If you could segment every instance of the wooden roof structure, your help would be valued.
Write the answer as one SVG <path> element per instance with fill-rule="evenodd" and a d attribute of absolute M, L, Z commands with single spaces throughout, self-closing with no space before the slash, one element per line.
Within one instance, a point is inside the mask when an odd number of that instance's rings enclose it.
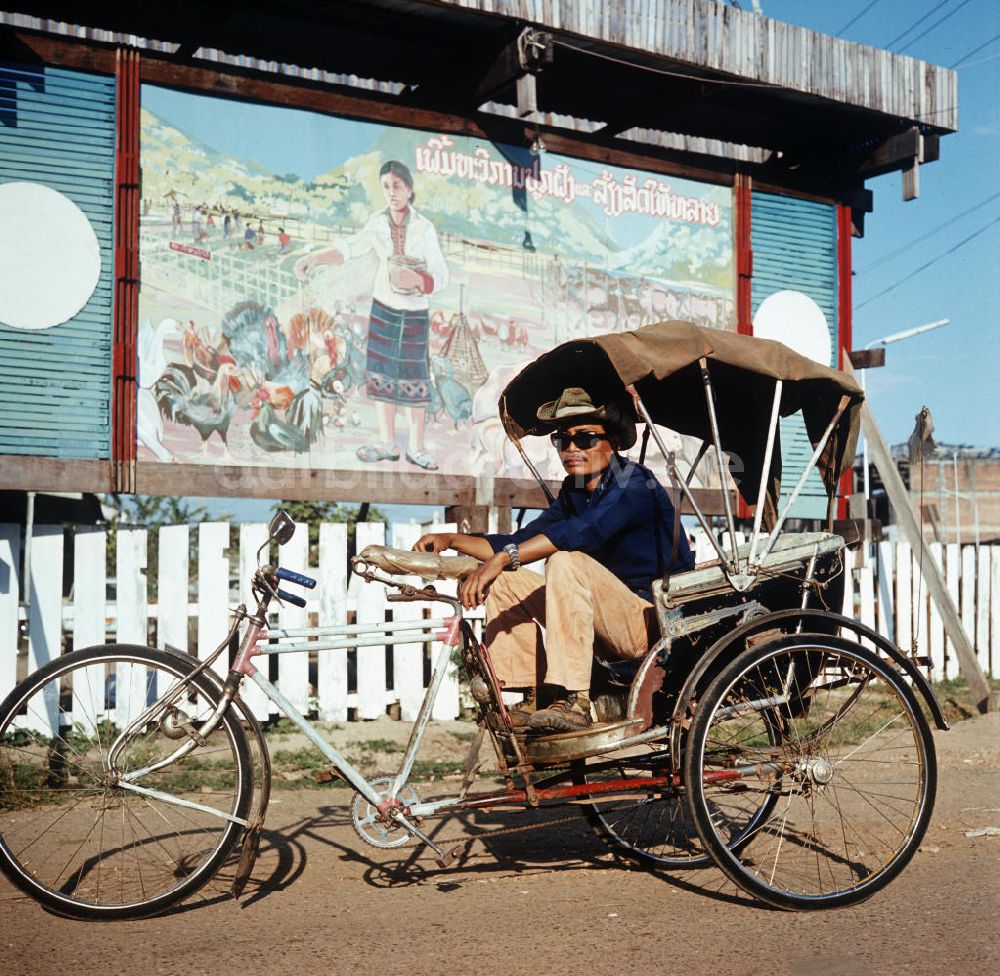
<path fill-rule="evenodd" d="M 776 184 L 840 196 L 869 176 L 901 168 L 915 175 L 917 164 L 937 158 L 939 136 L 958 129 L 957 76 L 953 71 L 736 9 L 715 0 L 475 0 L 288 0 L 280 5 L 262 0 L 173 0 L 169 5 L 53 1 L 43 5 L 7 0 L 0 24 L 112 43 L 132 44 L 180 66 L 223 66 L 254 75 L 288 75 L 317 87 L 362 90 L 374 101 L 471 120 L 497 141 L 523 142 L 525 121 L 517 112 L 517 80 L 537 77 L 537 122 L 551 149 L 561 148 L 549 138 L 569 129 L 574 142 L 692 162 L 709 169 L 750 172 Z M 524 71 L 517 40 L 527 27 L 539 31 L 549 46 L 542 71 Z"/>

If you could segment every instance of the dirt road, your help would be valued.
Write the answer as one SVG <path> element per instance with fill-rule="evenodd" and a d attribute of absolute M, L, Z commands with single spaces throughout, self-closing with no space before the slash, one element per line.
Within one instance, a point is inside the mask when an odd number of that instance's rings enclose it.
<path fill-rule="evenodd" d="M 572 807 L 529 818 L 483 812 L 440 824 L 437 838 L 471 838 L 466 858 L 448 871 L 439 871 L 429 857 L 413 850 L 381 851 L 362 844 L 350 827 L 346 790 L 316 789 L 277 792 L 252 884 L 239 904 L 225 896 L 223 881 L 167 917 L 127 923 L 78 923 L 53 916 L 0 879 L 0 971 L 11 976 L 242 973 L 305 976 L 353 974 L 514 974 L 612 976 L 632 972 L 724 976 L 893 976 L 904 974 L 975 976 L 1000 972 L 1000 836 L 965 837 L 967 831 L 1000 824 L 1000 715 L 960 722 L 951 733 L 937 734 L 940 774 L 936 811 L 922 849 L 901 877 L 873 899 L 856 908 L 806 915 L 774 911 L 748 900 L 715 869 L 660 875 L 632 868 L 608 852 Z"/>

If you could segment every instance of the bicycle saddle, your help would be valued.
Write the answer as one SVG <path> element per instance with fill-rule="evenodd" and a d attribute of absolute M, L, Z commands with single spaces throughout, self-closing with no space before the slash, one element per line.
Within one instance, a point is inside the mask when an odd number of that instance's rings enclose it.
<path fill-rule="evenodd" d="M 450 579 L 463 579 L 480 565 L 480 561 L 470 556 L 443 556 L 437 553 L 408 551 L 377 545 L 369 545 L 357 555 L 356 560 L 378 568 L 391 574 L 416 575 L 427 580 Z"/>

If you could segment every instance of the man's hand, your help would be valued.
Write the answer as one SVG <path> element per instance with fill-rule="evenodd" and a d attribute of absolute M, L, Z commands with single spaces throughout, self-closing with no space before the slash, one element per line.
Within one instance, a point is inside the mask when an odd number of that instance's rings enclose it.
<path fill-rule="evenodd" d="M 453 548 L 454 533 L 429 533 L 420 537 L 412 547 L 412 551 L 419 552 L 427 552 L 438 553 Z"/>
<path fill-rule="evenodd" d="M 459 598 L 464 608 L 469 610 L 473 609 L 484 602 L 489 588 L 492 583 L 509 564 L 509 557 L 506 552 L 501 551 L 482 563 L 476 570 L 463 580 L 459 588 Z"/>

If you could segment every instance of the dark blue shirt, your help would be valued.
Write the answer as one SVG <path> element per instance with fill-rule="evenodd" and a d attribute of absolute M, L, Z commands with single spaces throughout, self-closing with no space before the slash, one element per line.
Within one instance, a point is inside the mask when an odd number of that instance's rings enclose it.
<path fill-rule="evenodd" d="M 576 484 L 576 477 L 567 476 L 555 501 L 537 518 L 512 534 L 487 534 L 485 538 L 496 553 L 509 542 L 520 544 L 539 534 L 545 535 L 558 550 L 585 552 L 608 569 L 636 594 L 651 602 L 651 581 L 663 576 L 668 566 L 673 574 L 694 568 L 694 560 L 684 531 L 680 532 L 677 559 L 671 562 L 674 510 L 666 491 L 648 468 L 615 455 L 592 494 Z"/>

